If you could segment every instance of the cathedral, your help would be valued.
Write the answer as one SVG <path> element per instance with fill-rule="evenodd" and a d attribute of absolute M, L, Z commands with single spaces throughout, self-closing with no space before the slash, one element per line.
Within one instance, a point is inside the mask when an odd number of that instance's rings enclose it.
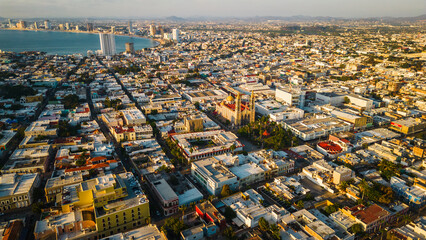
<path fill-rule="evenodd" d="M 235 99 L 230 95 L 226 98 L 227 99 L 217 104 L 216 109 L 216 113 L 220 116 L 229 121 L 234 126 L 240 126 L 245 124 L 250 123 L 255 121 L 255 99 L 253 91 L 249 102 L 242 102 L 241 95 L 242 94 L 238 93 Z"/>

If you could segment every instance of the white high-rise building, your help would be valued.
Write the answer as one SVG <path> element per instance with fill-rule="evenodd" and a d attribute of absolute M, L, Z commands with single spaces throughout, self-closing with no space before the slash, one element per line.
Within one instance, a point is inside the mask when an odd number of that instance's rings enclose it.
<path fill-rule="evenodd" d="M 45 20 L 44 23 L 45 29 L 51 29 L 51 24 L 49 20 Z"/>
<path fill-rule="evenodd" d="M 70 25 L 67 21 L 67 23 L 65 23 L 65 28 L 66 30 L 70 30 Z"/>
<path fill-rule="evenodd" d="M 128 29 L 129 33 L 133 33 L 133 26 L 132 21 L 129 21 L 128 24 Z"/>
<path fill-rule="evenodd" d="M 153 36 L 156 34 L 156 28 L 152 23 L 150 26 L 150 35 Z"/>
<path fill-rule="evenodd" d="M 114 55 L 116 54 L 115 35 L 113 34 L 109 34 L 99 33 L 101 49 L 103 55 L 105 56 L 109 56 Z"/>
<path fill-rule="evenodd" d="M 180 33 L 179 29 L 174 29 L 173 28 L 172 33 L 173 40 L 179 42 L 180 40 Z"/>

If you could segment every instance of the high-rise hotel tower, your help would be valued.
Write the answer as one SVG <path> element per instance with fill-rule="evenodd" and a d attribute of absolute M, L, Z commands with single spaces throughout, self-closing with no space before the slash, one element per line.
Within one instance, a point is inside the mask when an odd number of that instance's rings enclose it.
<path fill-rule="evenodd" d="M 115 35 L 113 34 L 109 34 L 99 33 L 101 49 L 103 55 L 105 56 L 109 56 L 114 55 L 116 54 Z"/>

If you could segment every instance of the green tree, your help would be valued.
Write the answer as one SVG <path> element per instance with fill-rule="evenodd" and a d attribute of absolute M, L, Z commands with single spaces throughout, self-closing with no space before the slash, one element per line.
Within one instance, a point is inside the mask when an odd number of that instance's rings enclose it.
<path fill-rule="evenodd" d="M 352 225 L 351 230 L 354 234 L 359 234 L 363 232 L 364 230 L 363 231 L 363 226 L 361 224 L 357 223 L 357 224 Z"/>
<path fill-rule="evenodd" d="M 62 101 L 63 104 L 65 109 L 75 109 L 79 104 L 79 98 L 78 96 L 74 94 L 70 94 L 70 95 L 65 96 L 63 100 Z"/>
<path fill-rule="evenodd" d="M 173 175 L 171 175 L 169 180 L 171 184 L 177 186 L 175 185 L 179 185 L 179 181 L 177 177 Z"/>
<path fill-rule="evenodd" d="M 37 214 L 40 214 L 42 212 L 43 204 L 42 202 L 37 202 L 33 204 L 32 207 L 32 211 Z"/>
<path fill-rule="evenodd" d="M 231 207 L 227 206 L 226 206 L 224 211 L 224 215 L 227 220 L 231 220 L 237 217 L 236 213 L 235 212 Z"/>
<path fill-rule="evenodd" d="M 328 215 L 329 215 L 337 211 L 338 209 L 339 208 L 335 205 L 330 205 L 326 207 L 324 208 L 326 209 L 324 209 L 327 214 Z"/>
<path fill-rule="evenodd" d="M 179 237 L 179 233 L 186 228 L 182 220 L 179 219 L 174 217 L 172 217 L 166 219 L 164 224 L 161 230 L 166 233 L 167 237 L 171 239 L 174 239 Z"/>
<path fill-rule="evenodd" d="M 364 179 L 362 179 L 359 185 L 359 188 L 362 193 L 362 198 L 364 201 L 365 193 L 368 191 L 369 187 L 369 186 L 366 180 Z"/>
<path fill-rule="evenodd" d="M 185 214 L 185 210 L 186 212 L 187 206 L 186 205 L 183 205 L 179 206 L 179 209 L 182 213 L 182 220 Z"/>
<path fill-rule="evenodd" d="M 344 97 L 344 101 L 347 105 L 348 104 L 350 103 L 350 99 L 346 96 Z"/>
<path fill-rule="evenodd" d="M 304 207 L 304 202 L 301 200 L 299 200 L 296 204 L 296 205 L 299 209 L 303 209 Z"/>
<path fill-rule="evenodd" d="M 234 151 L 236 148 L 235 144 L 233 144 L 230 146 L 230 150 L 234 153 Z"/>
<path fill-rule="evenodd" d="M 259 226 L 260 230 L 265 232 L 268 231 L 269 231 L 269 224 L 262 216 L 259 220 Z"/>
<path fill-rule="evenodd" d="M 225 229 L 223 233 L 223 234 L 226 238 L 228 240 L 235 240 L 237 239 L 235 235 L 235 231 L 231 228 L 233 227 L 229 227 Z"/>
<path fill-rule="evenodd" d="M 280 235 L 280 231 L 279 227 L 275 224 L 271 224 L 270 226 L 270 230 L 274 239 L 277 240 L 281 239 Z"/>
<path fill-rule="evenodd" d="M 199 102 L 195 102 L 194 105 L 196 108 L 196 109 L 200 109 L 200 103 Z"/>
<path fill-rule="evenodd" d="M 350 184 L 346 181 L 342 181 L 344 182 L 341 182 L 340 186 L 339 184 L 339 189 L 344 192 L 345 192 L 347 188 L 349 185 Z"/>

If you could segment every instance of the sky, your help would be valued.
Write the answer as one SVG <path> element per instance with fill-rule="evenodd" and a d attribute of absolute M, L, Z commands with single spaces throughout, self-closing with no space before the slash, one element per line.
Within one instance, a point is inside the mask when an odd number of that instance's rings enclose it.
<path fill-rule="evenodd" d="M 266 16 L 293 16 L 297 15 L 341 17 L 349 18 L 380 17 L 408 17 L 426 14 L 426 0 L 0 0 L 0 17 L 13 18 L 19 18 L 76 17 L 91 17 L 132 18 L 136 17 L 143 18 L 157 18 L 173 16 L 184 17 L 243 17 Z"/>

